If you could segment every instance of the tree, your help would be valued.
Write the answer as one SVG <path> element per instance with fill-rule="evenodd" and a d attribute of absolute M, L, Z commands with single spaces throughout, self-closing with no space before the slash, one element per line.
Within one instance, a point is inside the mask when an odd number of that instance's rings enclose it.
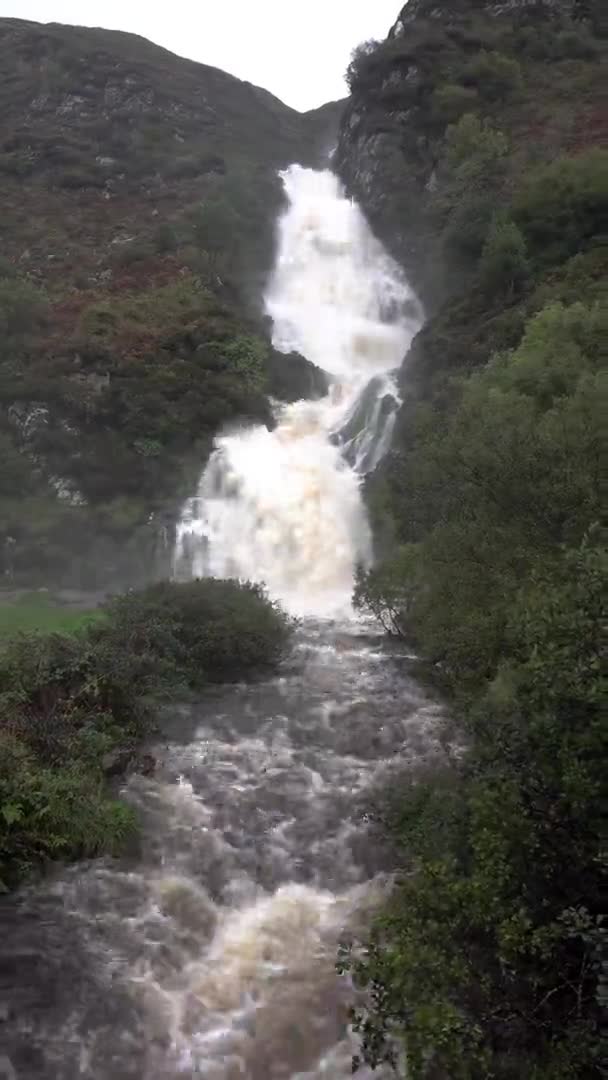
<path fill-rule="evenodd" d="M 482 285 L 491 295 L 501 294 L 507 299 L 511 299 L 519 291 L 529 275 L 529 265 L 527 256 L 525 239 L 516 224 L 507 216 L 501 213 L 495 216 L 484 244 L 479 266 Z"/>

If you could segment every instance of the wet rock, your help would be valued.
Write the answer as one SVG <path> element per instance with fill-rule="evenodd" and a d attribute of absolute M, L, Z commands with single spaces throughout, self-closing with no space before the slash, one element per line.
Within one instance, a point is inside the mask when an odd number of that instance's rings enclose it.
<path fill-rule="evenodd" d="M 326 373 L 297 352 L 286 354 L 271 348 L 268 363 L 269 391 L 270 395 L 286 402 L 292 402 L 303 399 L 318 399 L 328 394 L 329 382 Z"/>
<path fill-rule="evenodd" d="M 132 765 L 134 758 L 134 752 L 132 747 L 117 747 L 104 754 L 101 760 L 101 767 L 106 776 L 110 777 L 119 775 L 123 773 Z"/>
<path fill-rule="evenodd" d="M 157 760 L 153 755 L 146 753 L 141 756 L 138 762 L 138 771 L 144 776 L 150 776 L 155 773 L 157 766 Z"/>

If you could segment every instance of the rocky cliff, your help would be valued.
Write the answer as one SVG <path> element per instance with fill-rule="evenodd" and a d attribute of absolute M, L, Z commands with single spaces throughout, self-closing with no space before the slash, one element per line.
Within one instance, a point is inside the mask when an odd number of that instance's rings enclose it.
<path fill-rule="evenodd" d="M 451 258 L 440 238 L 443 208 L 450 183 L 445 157 L 446 131 L 467 113 L 480 114 L 489 125 L 497 119 L 510 144 L 512 168 L 504 183 L 506 191 L 526 165 L 604 142 L 608 136 L 608 98 L 599 63 L 607 51 L 602 5 L 571 0 L 444 0 L 412 0 L 402 8 L 385 41 L 363 43 L 355 52 L 348 72 L 351 94 L 342 121 L 336 162 L 348 187 L 363 204 L 376 229 L 404 265 L 430 311 L 470 280 L 470 263 Z"/>

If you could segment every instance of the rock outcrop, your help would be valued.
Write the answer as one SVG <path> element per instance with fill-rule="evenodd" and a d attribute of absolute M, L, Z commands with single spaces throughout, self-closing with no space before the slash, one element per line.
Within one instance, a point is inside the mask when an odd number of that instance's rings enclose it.
<path fill-rule="evenodd" d="M 576 96 L 570 93 L 567 80 L 578 76 L 575 65 L 593 59 L 602 35 L 599 6 L 574 0 L 410 0 L 400 12 L 385 41 L 367 43 L 356 50 L 348 73 L 352 93 L 343 115 L 335 162 L 349 190 L 361 203 L 377 232 L 403 265 L 430 311 L 458 287 L 467 268 L 450 269 L 436 244 L 445 179 L 441 164 L 446 129 L 468 111 L 481 116 L 490 124 L 500 116 L 500 126 L 524 156 L 542 160 L 604 140 L 608 134 L 605 85 L 597 78 L 595 87 L 583 81 Z M 490 77 L 497 64 L 506 72 L 503 85 Z M 536 87 L 533 95 L 521 94 L 520 78 Z"/>

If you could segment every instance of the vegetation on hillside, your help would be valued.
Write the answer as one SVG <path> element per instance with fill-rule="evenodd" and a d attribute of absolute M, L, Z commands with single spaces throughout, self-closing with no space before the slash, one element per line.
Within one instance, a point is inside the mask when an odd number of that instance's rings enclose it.
<path fill-rule="evenodd" d="M 608 219 L 608 151 L 593 145 L 539 160 L 539 148 L 517 137 L 523 115 L 553 83 L 552 63 L 568 59 L 573 102 L 605 46 L 590 21 L 550 23 L 560 41 L 545 32 L 532 37 L 515 14 L 488 20 L 481 36 L 478 11 L 469 22 L 436 23 L 419 65 L 435 82 L 446 48 L 468 50 L 466 65 L 453 67 L 449 93 L 429 90 L 428 109 L 444 109 L 430 206 L 438 251 L 464 274 L 419 337 L 404 375 L 408 393 L 392 453 L 369 487 L 383 558 L 358 581 L 356 601 L 380 616 L 390 632 L 410 639 L 451 696 L 469 747 L 458 769 L 390 793 L 388 816 L 402 852 L 403 875 L 364 948 L 342 958 L 369 999 L 357 1019 L 365 1062 L 393 1059 L 413 1080 L 601 1078 L 605 1061 L 600 1015 L 607 1002 L 606 935 L 602 897 L 607 877 L 602 825 L 605 791 L 606 730 L 600 713 L 602 585 L 607 563 L 599 535 L 603 374 L 608 317 L 605 238 Z M 357 55 L 350 79 L 369 79 L 369 94 L 379 91 L 373 65 L 411 45 L 409 36 Z M 543 67 L 527 62 L 542 49 Z"/>
<path fill-rule="evenodd" d="M 394 32 L 383 42 L 366 42 L 355 52 L 347 74 L 352 93 L 342 129 L 337 158 L 342 173 L 390 248 L 402 259 L 430 310 L 470 283 L 491 224 L 492 210 L 509 197 L 525 170 L 607 140 L 605 80 L 601 76 L 607 49 L 606 29 L 594 5 L 543 0 L 533 3 L 516 0 L 506 8 L 487 1 L 458 0 L 438 5 L 429 0 L 409 1 Z M 459 142 L 476 140 L 475 122 L 482 138 L 472 158 L 458 162 L 459 149 L 447 154 L 446 130 L 466 118 Z"/>
<path fill-rule="evenodd" d="M 238 420 L 270 421 L 268 396 L 289 396 L 289 376 L 279 375 L 259 308 L 261 287 L 272 261 L 274 223 L 283 197 L 276 170 L 295 159 L 309 160 L 332 114 L 302 117 L 268 94 L 212 68 L 181 59 L 138 37 L 104 30 L 31 23 L 0 19 L 0 101 L 4 122 L 0 146 L 1 239 L 0 280 L 0 575 L 25 584 L 67 583 L 94 587 L 147 579 L 163 569 L 163 537 L 183 497 L 192 490 L 217 429 Z M 290 362 L 295 384 L 307 384 L 302 360 Z"/>
<path fill-rule="evenodd" d="M 284 652 L 289 632 L 288 621 L 258 586 L 206 579 L 185 584 L 164 582 L 114 599 L 97 618 L 83 617 L 72 630 L 58 617 L 53 625 L 50 611 L 43 611 L 47 632 L 16 633 L 0 640 L 0 889 L 7 889 L 35 869 L 57 859 L 66 860 L 119 851 L 134 831 L 135 823 L 131 809 L 108 790 L 107 776 L 122 771 L 134 760 L 137 746 L 152 723 L 154 702 L 171 694 L 202 689 L 211 682 L 232 681 L 256 674 L 276 665 Z"/>

